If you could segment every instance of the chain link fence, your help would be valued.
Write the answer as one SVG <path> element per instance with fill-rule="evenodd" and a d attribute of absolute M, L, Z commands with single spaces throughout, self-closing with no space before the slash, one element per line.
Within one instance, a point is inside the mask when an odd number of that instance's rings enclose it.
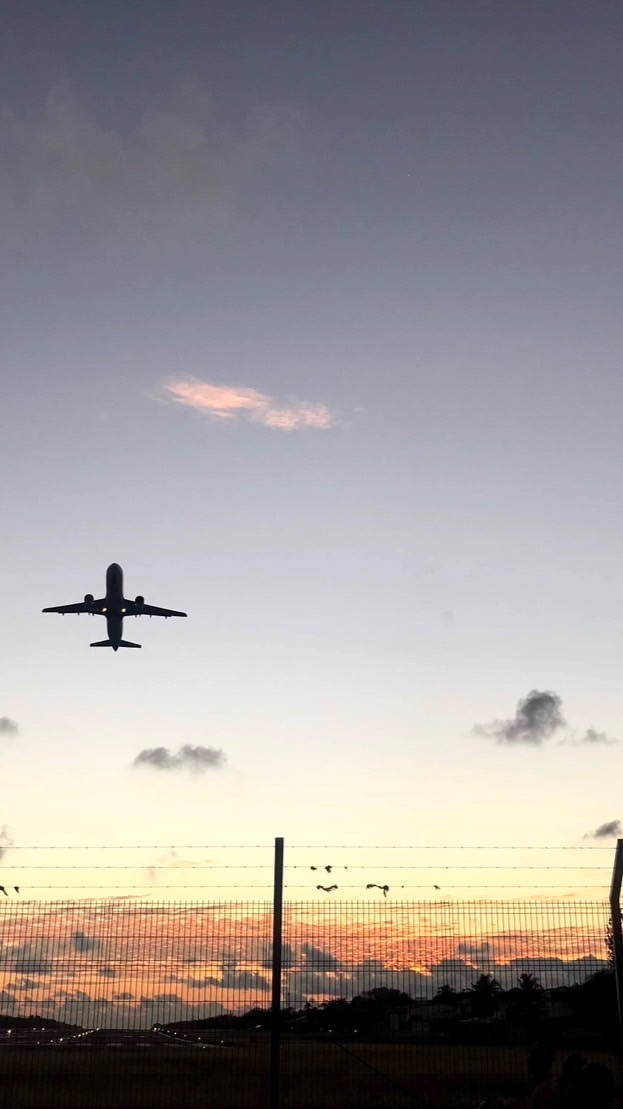
<path fill-rule="evenodd" d="M 0 1107 L 48 1107 L 263 1107 L 278 1101 L 283 1109 L 396 1106 L 473 1107 L 490 1097 L 492 1106 L 524 1107 L 529 1090 L 528 1050 L 535 1041 L 552 1043 L 556 1074 L 573 1053 L 605 1064 L 618 1077 L 618 1031 L 607 900 L 457 901 L 439 895 L 435 901 L 394 901 L 379 882 L 366 900 L 284 901 L 279 1018 L 271 1014 L 273 900 L 178 901 L 116 897 L 108 900 L 23 901 L 6 897 L 0 924 Z M 280 1033 L 278 1085 L 270 1087 L 271 1045 Z"/>

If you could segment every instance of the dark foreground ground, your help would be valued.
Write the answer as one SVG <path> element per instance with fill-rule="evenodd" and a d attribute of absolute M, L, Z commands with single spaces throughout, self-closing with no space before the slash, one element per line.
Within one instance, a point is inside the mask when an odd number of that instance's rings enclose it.
<path fill-rule="evenodd" d="M 187 1040 L 158 1033 L 101 1029 L 85 1034 L 60 1038 L 58 1033 L 15 1033 L 0 1042 L 0 1109 L 200 1109 L 264 1109 L 268 1104 L 269 1041 L 265 1035 L 213 1035 Z M 520 1048 L 412 1044 L 333 1043 L 299 1040 L 282 1043 L 281 1109 L 399 1109 L 419 1106 L 434 1109 L 472 1109 L 486 1094 L 505 1095 L 515 1109 L 524 1109 L 526 1102 L 526 1051 Z M 590 1052 L 590 1058 L 606 1063 L 616 1075 L 618 1063 L 614 1056 Z"/>

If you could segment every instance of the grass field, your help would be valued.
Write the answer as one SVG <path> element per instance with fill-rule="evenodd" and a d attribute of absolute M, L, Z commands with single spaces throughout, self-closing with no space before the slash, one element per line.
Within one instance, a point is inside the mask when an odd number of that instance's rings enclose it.
<path fill-rule="evenodd" d="M 167 1109 L 264 1109 L 268 1104 L 269 1043 L 263 1038 L 221 1050 L 201 1051 L 190 1045 L 174 1045 L 147 1051 L 114 1048 L 4 1051 L 0 1053 L 0 1109 Z M 518 1109 L 526 1105 L 526 1052 L 521 1049 L 402 1044 L 345 1044 L 342 1048 L 334 1044 L 296 1041 L 282 1044 L 282 1109 L 399 1109 L 421 1105 L 437 1109 L 471 1109 L 486 1093 L 505 1094 Z M 592 1055 L 616 1070 L 614 1057 Z"/>

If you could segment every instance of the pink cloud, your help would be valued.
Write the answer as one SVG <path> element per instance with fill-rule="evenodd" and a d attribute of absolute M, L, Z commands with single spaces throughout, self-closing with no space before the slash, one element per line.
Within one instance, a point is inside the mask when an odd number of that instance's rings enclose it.
<path fill-rule="evenodd" d="M 193 379 L 182 379 L 168 383 L 165 387 L 168 394 L 177 402 L 206 412 L 219 419 L 231 419 L 241 415 L 268 428 L 289 431 L 302 428 L 327 429 L 333 426 L 334 414 L 322 403 L 295 402 L 288 405 L 276 405 L 273 398 L 251 388 L 217 385 Z"/>

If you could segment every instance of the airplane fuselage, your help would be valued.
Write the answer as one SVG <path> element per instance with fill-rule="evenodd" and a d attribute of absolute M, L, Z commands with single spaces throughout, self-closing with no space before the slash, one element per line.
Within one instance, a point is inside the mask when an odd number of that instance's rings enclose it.
<path fill-rule="evenodd" d="M 106 616 L 108 636 L 113 650 L 118 650 L 122 639 L 123 631 L 123 617 L 125 610 L 123 588 L 123 571 L 120 565 L 112 562 L 108 567 L 106 573 L 106 591 L 104 611 Z"/>

